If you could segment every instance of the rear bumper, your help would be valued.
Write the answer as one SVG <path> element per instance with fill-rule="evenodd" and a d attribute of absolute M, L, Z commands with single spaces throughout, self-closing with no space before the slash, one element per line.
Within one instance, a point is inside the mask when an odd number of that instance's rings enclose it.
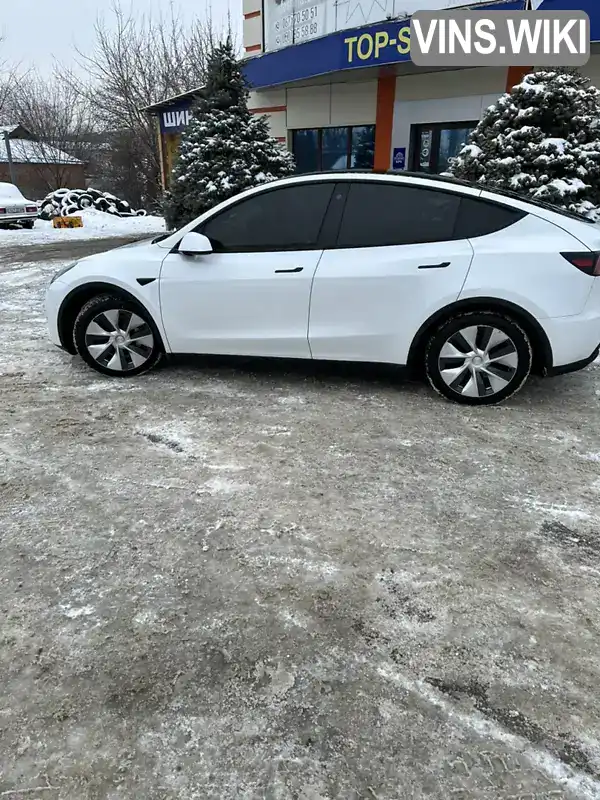
<path fill-rule="evenodd" d="M 577 371 L 585 368 L 597 358 L 600 353 L 600 345 L 595 348 L 595 349 L 591 355 L 581 360 L 548 369 L 546 373 L 547 377 L 553 377 Z"/>
<path fill-rule="evenodd" d="M 579 315 L 557 318 L 538 320 L 546 333 L 551 350 L 552 356 L 551 363 L 546 364 L 546 374 L 559 374 L 579 368 L 571 366 L 580 363 L 583 367 L 592 360 L 600 342 L 600 312 L 592 309 Z"/>
<path fill-rule="evenodd" d="M 12 214 L 8 215 L 4 214 L 0 215 L 0 225 L 9 224 L 34 220 L 38 219 L 38 213 L 36 212 L 34 213 L 30 213 Z"/>

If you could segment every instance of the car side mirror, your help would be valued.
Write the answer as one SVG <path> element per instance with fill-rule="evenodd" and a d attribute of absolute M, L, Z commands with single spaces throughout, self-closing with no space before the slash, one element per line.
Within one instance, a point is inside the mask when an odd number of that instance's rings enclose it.
<path fill-rule="evenodd" d="M 185 256 L 207 255 L 213 252 L 213 248 L 209 239 L 202 234 L 194 232 L 187 232 L 179 243 L 178 252 Z"/>

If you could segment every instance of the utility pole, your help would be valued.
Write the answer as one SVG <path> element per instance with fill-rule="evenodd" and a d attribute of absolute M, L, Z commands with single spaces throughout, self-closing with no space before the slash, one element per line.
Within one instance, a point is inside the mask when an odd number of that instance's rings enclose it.
<path fill-rule="evenodd" d="M 10 143 L 9 133 L 6 129 L 4 132 L 4 140 L 6 148 L 8 164 L 9 168 L 10 180 L 12 184 L 16 184 L 16 180 L 15 175 L 14 166 L 12 158 L 11 144 Z"/>

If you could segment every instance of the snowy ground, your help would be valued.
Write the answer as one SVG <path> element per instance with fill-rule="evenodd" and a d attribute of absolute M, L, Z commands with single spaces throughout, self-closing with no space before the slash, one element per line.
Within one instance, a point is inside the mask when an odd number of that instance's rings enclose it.
<path fill-rule="evenodd" d="M 0 247 L 8 247 L 69 241 L 79 241 L 109 237 L 124 236 L 136 236 L 157 234 L 165 230 L 165 222 L 163 218 L 157 216 L 135 217 L 117 217 L 92 209 L 86 209 L 74 215 L 83 217 L 83 227 L 70 229 L 55 229 L 50 221 L 36 220 L 34 230 L 14 230 L 0 229 Z"/>
<path fill-rule="evenodd" d="M 600 369 L 596 366 L 573 376 L 534 382 L 505 407 L 475 411 L 447 404 L 423 387 L 330 370 L 178 365 L 129 382 L 105 380 L 47 343 L 41 304 L 45 281 L 61 265 L 38 252 L 28 263 L 4 264 L 0 279 L 0 611 L 0 797 L 39 797 L 51 800 L 414 800 L 600 798 L 600 433 L 597 421 Z"/>

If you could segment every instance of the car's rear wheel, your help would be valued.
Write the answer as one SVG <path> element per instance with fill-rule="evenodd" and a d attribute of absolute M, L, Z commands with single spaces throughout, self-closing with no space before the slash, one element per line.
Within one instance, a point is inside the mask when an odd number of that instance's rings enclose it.
<path fill-rule="evenodd" d="M 513 320 L 500 314 L 491 312 L 471 312 L 458 314 L 444 322 L 430 337 L 426 347 L 425 364 L 428 380 L 437 392 L 455 402 L 472 405 L 488 405 L 502 402 L 520 389 L 530 374 L 532 365 L 532 347 L 526 332 Z"/>
<path fill-rule="evenodd" d="M 146 311 L 132 302 L 108 295 L 101 295 L 90 300 L 81 309 L 75 321 L 73 333 L 75 347 L 78 353 L 87 364 L 101 373 L 116 377 L 131 377 L 147 371 L 154 367 L 162 356 L 162 347 L 159 334 L 152 320 Z"/>

